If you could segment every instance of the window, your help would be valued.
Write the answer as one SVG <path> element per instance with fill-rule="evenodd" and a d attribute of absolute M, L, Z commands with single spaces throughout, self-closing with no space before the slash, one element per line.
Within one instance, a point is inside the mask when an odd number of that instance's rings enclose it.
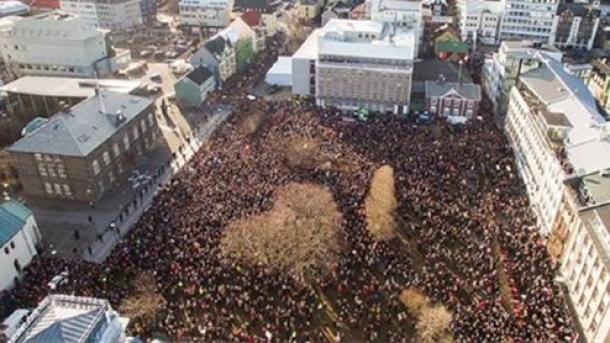
<path fill-rule="evenodd" d="M 20 264 L 18 260 L 16 259 L 14 260 L 14 264 L 15 270 L 19 273 L 20 273 L 22 269 Z"/>
<path fill-rule="evenodd" d="M 113 145 L 113 151 L 114 157 L 118 157 L 120 154 L 120 150 L 119 145 L 115 142 Z"/>
<path fill-rule="evenodd" d="M 137 140 L 139 137 L 139 133 L 137 125 L 133 127 L 133 132 L 134 140 Z"/>
<path fill-rule="evenodd" d="M 124 149 L 126 150 L 130 150 L 129 149 L 130 142 L 128 134 L 126 133 L 124 137 L 123 138 Z"/>
<path fill-rule="evenodd" d="M 57 175 L 53 165 L 47 165 L 47 169 L 50 176 L 53 177 L 57 177 Z"/>
<path fill-rule="evenodd" d="M 100 193 L 104 191 L 104 184 L 103 180 L 99 180 L 98 183 L 98 188 Z"/>
<path fill-rule="evenodd" d="M 4 251 L 7 256 L 10 252 L 9 248 L 7 247 L 6 248 L 5 246 Z"/>
<path fill-rule="evenodd" d="M 55 193 L 61 195 L 62 193 L 61 185 L 57 183 L 55 183 L 53 184 Z"/>
<path fill-rule="evenodd" d="M 142 133 L 146 132 L 147 128 L 146 123 L 143 119 L 140 123 Z"/>
<path fill-rule="evenodd" d="M 40 176 L 46 177 L 48 175 L 47 172 L 46 168 L 44 164 L 39 164 L 38 167 L 38 171 Z"/>
<path fill-rule="evenodd" d="M 53 194 L 53 189 L 50 183 L 46 182 L 44 182 L 45 193 L 46 192 L 48 194 Z"/>
<path fill-rule="evenodd" d="M 152 113 L 149 113 L 147 118 L 148 122 L 148 126 L 153 127 L 154 125 L 154 118 Z"/>
<path fill-rule="evenodd" d="M 108 175 L 110 183 L 111 183 L 115 181 L 115 177 L 113 172 L 111 171 L 109 171 Z"/>
<path fill-rule="evenodd" d="M 110 155 L 108 151 L 105 151 L 103 154 L 103 160 L 105 165 L 108 166 L 110 163 Z"/>
<path fill-rule="evenodd" d="M 95 158 L 92 163 L 92 167 L 94 175 L 97 175 L 100 171 L 100 167 L 99 163 Z"/>
<path fill-rule="evenodd" d="M 60 178 L 66 178 L 67 176 L 65 172 L 65 170 L 63 165 L 57 165 L 57 173 Z"/>
<path fill-rule="evenodd" d="M 63 184 L 62 186 L 64 194 L 68 196 L 71 196 L 72 194 L 70 186 L 66 184 Z"/>
<path fill-rule="evenodd" d="M 15 249 L 15 245 L 14 242 L 10 242 L 10 245 L 11 249 Z"/>

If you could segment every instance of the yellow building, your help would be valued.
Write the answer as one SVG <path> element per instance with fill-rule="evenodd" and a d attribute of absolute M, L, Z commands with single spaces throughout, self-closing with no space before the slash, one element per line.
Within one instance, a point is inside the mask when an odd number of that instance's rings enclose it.
<path fill-rule="evenodd" d="M 321 10 L 321 6 L 318 0 L 299 0 L 297 4 L 297 10 L 299 18 L 306 20 L 312 20 L 319 15 Z"/>

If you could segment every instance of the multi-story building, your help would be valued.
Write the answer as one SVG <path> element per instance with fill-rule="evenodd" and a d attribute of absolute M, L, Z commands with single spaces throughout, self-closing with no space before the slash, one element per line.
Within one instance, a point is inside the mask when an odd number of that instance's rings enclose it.
<path fill-rule="evenodd" d="M 474 45 L 480 42 L 487 44 L 497 44 L 499 40 L 499 31 L 501 19 L 505 9 L 505 0 L 496 1 L 486 0 L 458 0 L 457 5 L 459 16 L 459 28 L 462 41 L 469 41 Z"/>
<path fill-rule="evenodd" d="M 517 168 L 524 181 L 531 203 L 543 233 L 549 233 L 556 222 L 561 202 L 565 180 L 575 176 L 585 175 L 610 168 L 610 127 L 597 109 L 595 100 L 581 80 L 566 71 L 561 63 L 539 51 L 537 55 L 541 65 L 520 75 L 517 84 L 511 89 L 505 128 L 515 154 Z"/>
<path fill-rule="evenodd" d="M 123 30 L 142 25 L 147 21 L 144 20 L 150 21 L 151 11 L 151 7 L 152 0 L 112 0 L 108 1 L 104 0 L 61 0 L 60 5 L 61 10 L 81 18 L 92 25 L 100 28 L 114 30 Z M 148 13 L 143 13 L 144 8 Z"/>
<path fill-rule="evenodd" d="M 422 3 L 418 0 L 367 0 L 366 4 L 367 16 L 370 20 L 381 23 L 395 25 L 407 29 L 412 30 L 414 35 L 416 44 L 414 54 L 418 56 L 423 40 L 424 23 L 422 19 Z"/>
<path fill-rule="evenodd" d="M 265 0 L 236 0 L 234 6 L 234 12 L 241 13 L 242 16 L 249 12 L 254 12 L 259 14 L 267 37 L 273 36 L 277 33 L 278 27 L 279 2 L 275 1 L 276 2 Z"/>
<path fill-rule="evenodd" d="M 7 290 L 14 286 L 15 282 L 20 278 L 24 270 L 38 253 L 38 249 L 41 242 L 41 236 L 35 220 L 31 211 L 22 204 L 15 201 L 7 201 L 0 204 L 0 248 L 2 249 L 0 263 L 0 291 Z"/>
<path fill-rule="evenodd" d="M 404 29 L 390 24 L 364 20 L 360 21 L 354 20 L 332 19 L 324 27 L 313 32 L 294 55 L 292 59 L 292 85 L 294 94 L 303 95 L 314 95 L 319 106 L 333 106 L 347 110 L 363 108 L 382 112 L 407 113 L 409 108 L 415 46 L 416 42 L 413 30 Z"/>
<path fill-rule="evenodd" d="M 553 28 L 553 38 L 551 43 L 560 48 L 580 48 L 589 50 L 593 48 L 600 22 L 600 11 L 592 6 L 587 4 L 579 3 L 562 3 L 558 5 L 557 14 L 554 19 Z"/>
<path fill-rule="evenodd" d="M 108 79 L 89 79 L 54 77 L 25 76 L 0 87 L 1 97 L 4 102 L 14 136 L 18 136 L 22 129 L 36 117 L 48 117 L 62 110 L 73 106 L 89 97 L 94 95 L 96 88 L 127 94 L 138 94 L 145 88 L 145 84 L 140 81 Z"/>
<path fill-rule="evenodd" d="M 7 149 L 11 155 L 27 196 L 66 199 L 80 201 L 95 202 L 122 180 L 135 166 L 138 160 L 154 143 L 159 135 L 153 100 L 142 97 L 106 91 L 102 91 L 69 109 L 56 114 L 40 127 L 19 140 Z"/>
<path fill-rule="evenodd" d="M 84 77 L 92 77 L 105 75 L 114 70 L 112 52 L 106 37 L 107 31 L 92 26 L 83 19 L 60 12 L 49 12 L 24 18 L 18 20 L 12 20 L 0 26 L 0 54 L 11 72 L 19 76 L 26 75 L 38 75 Z"/>
<path fill-rule="evenodd" d="M 442 117 L 460 116 L 470 118 L 477 114 L 481 97 L 481 91 L 480 86 L 472 83 L 456 82 L 447 82 L 442 79 L 435 81 L 425 81 L 425 92 L 426 110 L 435 115 Z"/>
<path fill-rule="evenodd" d="M 591 62 L 591 69 L 586 80 L 589 89 L 599 102 L 600 106 L 604 108 L 604 110 L 610 112 L 610 65 L 606 59 L 598 59 Z"/>
<path fill-rule="evenodd" d="M 544 51 L 546 55 L 559 61 L 561 61 L 563 54 L 552 46 L 535 43 L 528 41 L 506 41 L 501 43 L 499 50 L 493 54 L 491 58 L 485 60 L 483 71 L 483 87 L 492 103 L 494 112 L 501 120 L 505 115 L 508 103 L 510 91 L 516 82 L 519 75 L 539 66 L 540 63 L 536 56 L 537 51 Z"/>
<path fill-rule="evenodd" d="M 542 1 L 536 0 L 505 0 L 505 8 L 500 26 L 499 36 L 503 40 L 529 40 L 544 43 L 552 43 L 553 36 L 552 31 L 554 19 L 559 2 L 559 0 L 546 0 Z"/>
<path fill-rule="evenodd" d="M 231 14 L 233 9 L 234 1 L 232 0 L 182 0 L 179 2 L 180 20 L 183 25 L 202 27 L 212 31 L 218 31 L 228 26 L 231 20 Z"/>
<path fill-rule="evenodd" d="M 11 343 L 46 342 L 80 342 L 99 343 L 122 342 L 126 341 L 125 329 L 130 319 L 121 316 L 113 309 L 108 301 L 102 299 L 64 295 L 49 295 L 39 303 L 37 307 L 28 315 L 26 320 L 7 341 Z"/>
<path fill-rule="evenodd" d="M 584 334 L 586 341 L 593 343 L 610 341 L 610 282 L 610 179 L 606 170 L 575 177 L 567 180 L 556 229 L 558 233 L 560 230 L 566 238 L 563 247 L 561 262 L 558 279 L 566 286 L 571 307 L 574 311 Z"/>

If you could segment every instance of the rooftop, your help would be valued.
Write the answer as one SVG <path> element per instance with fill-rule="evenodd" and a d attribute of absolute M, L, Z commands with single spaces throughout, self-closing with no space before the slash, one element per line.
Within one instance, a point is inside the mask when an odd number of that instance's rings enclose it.
<path fill-rule="evenodd" d="M 214 75 L 205 67 L 201 65 L 199 65 L 199 66 L 185 76 L 186 77 L 191 80 L 198 85 L 201 85 L 210 78 Z"/>
<path fill-rule="evenodd" d="M 254 10 L 263 12 L 267 12 L 271 11 L 275 9 L 279 3 L 278 1 L 260 0 L 235 0 L 234 9 L 240 11 L 250 10 Z"/>
<path fill-rule="evenodd" d="M 449 93 L 453 93 L 457 94 L 466 99 L 477 101 L 481 101 L 481 86 L 471 83 L 446 82 L 430 81 L 426 81 L 425 86 L 426 96 L 441 96 L 445 95 Z"/>
<path fill-rule="evenodd" d="M 49 77 L 26 76 L 0 87 L 0 91 L 54 97 L 66 97 L 85 98 L 94 95 L 96 87 L 106 90 L 125 94 L 129 94 L 143 86 L 142 82 L 138 81 L 103 79 L 87 79 L 71 78 Z"/>
<path fill-rule="evenodd" d="M 301 49 L 305 46 L 314 57 L 320 54 L 326 55 L 384 59 L 414 60 L 415 39 L 414 32 L 389 25 L 367 20 L 331 19 L 323 28 L 315 30 L 295 55 L 302 53 Z M 317 43 L 309 41 L 312 35 L 317 37 Z"/>
<path fill-rule="evenodd" d="M 100 94 L 89 98 L 71 108 L 68 112 L 60 112 L 51 117 L 47 123 L 38 129 L 14 143 L 8 150 L 14 152 L 37 153 L 81 157 L 87 156 L 110 137 L 124 124 L 128 123 L 151 105 L 153 101 L 142 97 L 106 91 L 102 91 Z"/>
<path fill-rule="evenodd" d="M 454 53 L 467 54 L 469 51 L 469 46 L 467 43 L 456 41 L 451 41 L 448 40 L 444 41 L 440 41 L 436 43 L 435 48 L 436 52 Z"/>
<path fill-rule="evenodd" d="M 27 220 L 32 214 L 31 210 L 16 201 L 6 201 L 0 205 L 0 247 L 2 247 L 10 241 L 17 233 L 21 231 Z"/>
<path fill-rule="evenodd" d="M 51 39 L 74 40 L 80 41 L 95 38 L 103 37 L 108 31 L 94 27 L 84 20 L 76 16 L 59 11 L 51 11 L 32 16 L 26 17 L 20 20 L 12 22 L 10 26 L 4 28 L 0 32 L 7 36 L 25 39 Z"/>
<path fill-rule="evenodd" d="M 25 324 L 9 339 L 9 343 L 83 343 L 92 341 L 92 336 L 101 329 L 105 329 L 107 325 L 97 325 L 101 322 L 106 322 L 106 314 L 112 310 L 107 301 L 93 298 L 58 295 L 50 295 L 41 302 L 28 318 Z M 97 337 L 100 342 L 111 337 Z"/>
<path fill-rule="evenodd" d="M 25 12 L 29 11 L 29 7 L 27 5 L 20 1 L 12 0 L 8 0 L 10 1 L 6 1 L 0 2 L 0 15 L 5 15 L 20 12 Z"/>

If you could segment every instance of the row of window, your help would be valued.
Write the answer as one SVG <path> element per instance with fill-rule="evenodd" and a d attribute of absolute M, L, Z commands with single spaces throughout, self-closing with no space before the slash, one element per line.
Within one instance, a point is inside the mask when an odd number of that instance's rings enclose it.
<path fill-rule="evenodd" d="M 45 192 L 49 195 L 55 195 L 64 196 L 70 198 L 73 196 L 72 190 L 71 189 L 69 185 L 64 183 L 65 184 L 56 183 L 44 182 L 43 185 L 44 183 Z"/>

